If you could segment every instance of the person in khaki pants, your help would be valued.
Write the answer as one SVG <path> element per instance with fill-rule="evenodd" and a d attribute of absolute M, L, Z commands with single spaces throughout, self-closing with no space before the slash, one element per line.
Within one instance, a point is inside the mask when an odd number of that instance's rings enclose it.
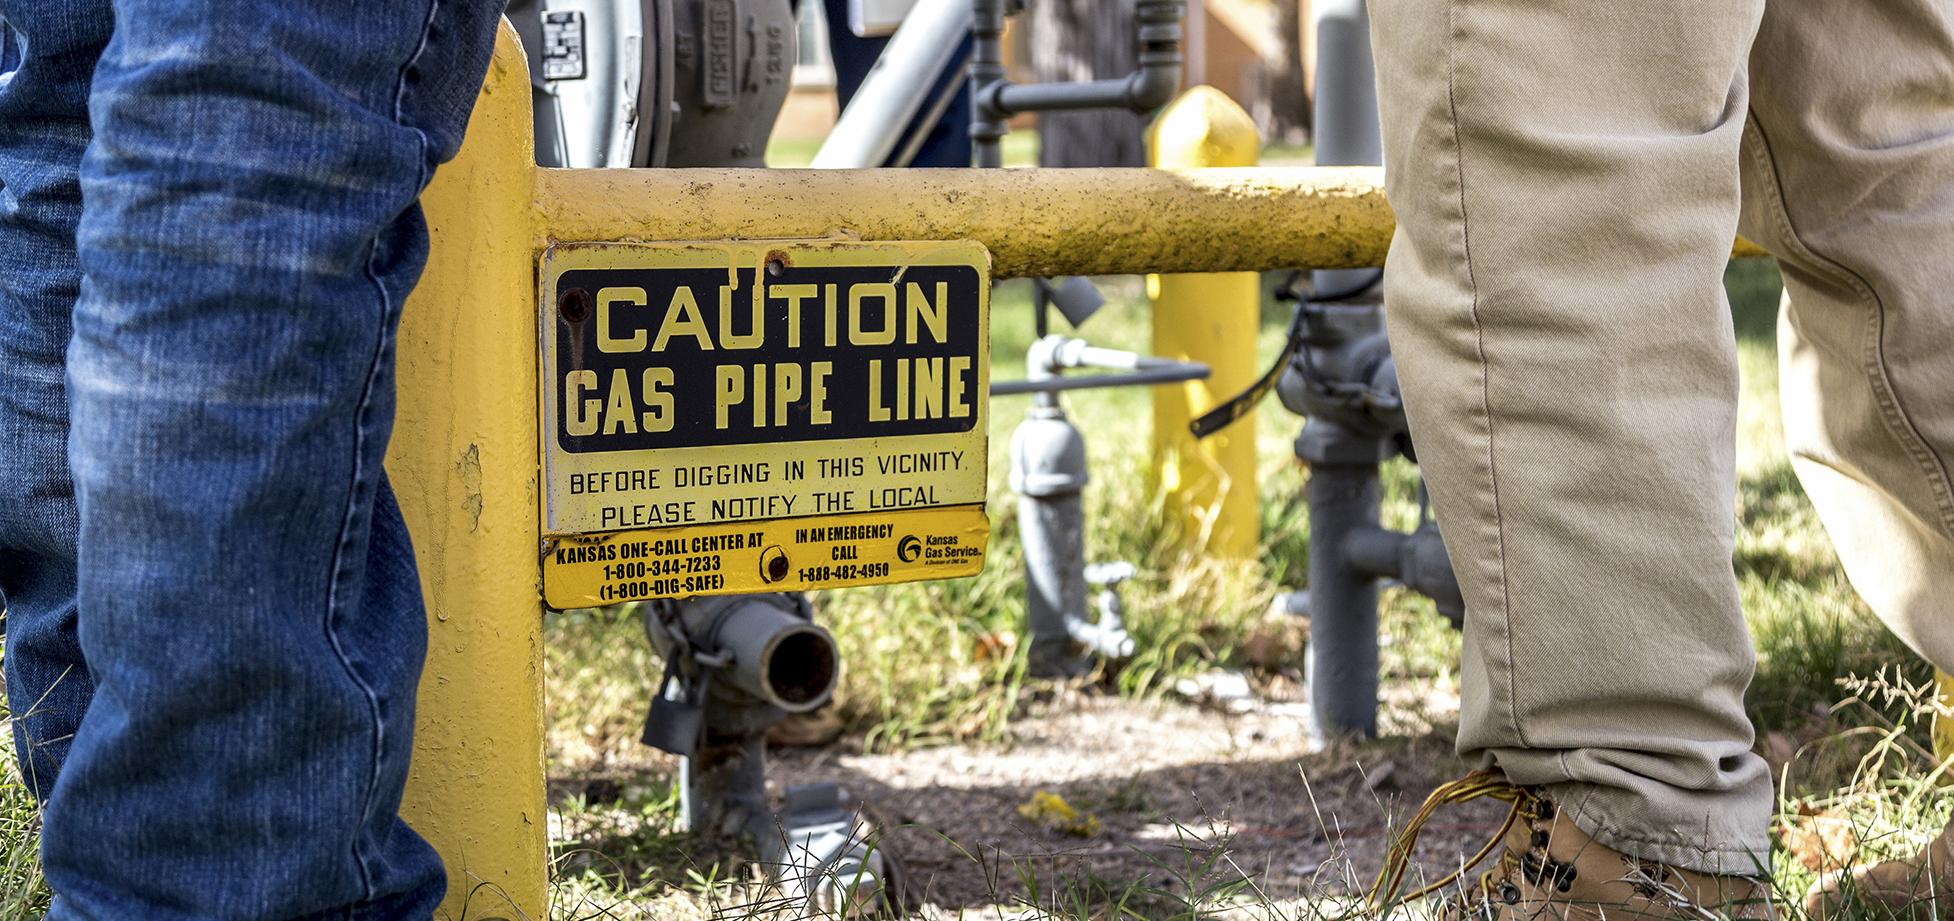
<path fill-rule="evenodd" d="M 1954 671 L 1954 57 L 1954 3 L 1949 0 L 1657 0 L 1615 4 L 1568 0 L 1371 0 L 1390 199 L 1400 220 L 1384 287 L 1391 338 L 1435 509 L 1468 601 L 1460 749 L 1487 768 L 1433 799 L 1498 796 L 1516 804 L 1505 855 L 1455 907 L 1487 917 L 1590 916 L 1620 903 L 1647 915 L 1762 914 L 1772 788 L 1741 701 L 1754 664 L 1732 571 L 1736 354 L 1720 275 L 1739 231 L 1777 256 L 1787 284 L 1780 331 L 1785 428 L 1797 471 L 1831 535 L 1854 585 L 1897 634 L 1931 662 Z M 1860 892 L 1954 917 L 1954 828 L 1914 860 L 1859 872 Z M 1830 879 L 1808 901 L 1813 912 L 1833 912 Z"/>

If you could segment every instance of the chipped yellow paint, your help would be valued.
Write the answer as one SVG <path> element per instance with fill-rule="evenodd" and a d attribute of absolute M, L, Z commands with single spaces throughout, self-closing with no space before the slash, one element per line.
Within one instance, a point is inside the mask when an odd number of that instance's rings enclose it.
<path fill-rule="evenodd" d="M 1152 352 L 1158 356 L 1204 363 L 1212 369 L 1209 379 L 1153 388 L 1153 457 L 1157 485 L 1179 518 L 1186 546 L 1233 559 L 1252 559 L 1259 550 L 1259 491 L 1256 478 L 1255 417 L 1253 413 L 1208 438 L 1196 441 L 1187 430 L 1191 420 L 1253 384 L 1257 376 L 1256 341 L 1260 323 L 1261 286 L 1256 272 L 1148 276 L 1148 292 L 1152 300 Z M 1227 95 L 1210 86 L 1196 86 L 1162 112 L 1148 136 L 1153 165 L 1168 168 L 1239 167 L 1254 165 L 1259 156 L 1260 139 L 1252 118 Z"/>
<path fill-rule="evenodd" d="M 402 813 L 441 852 L 449 873 L 448 896 L 439 916 L 451 918 L 546 917 L 546 815 L 543 767 L 534 275 L 530 206 L 533 165 L 529 86 L 520 46 L 505 24 L 460 157 L 440 170 L 423 198 L 432 247 L 428 268 L 405 309 L 399 337 L 398 420 L 387 464 L 413 538 L 429 616 L 429 650 L 420 689 L 413 765 Z"/>
<path fill-rule="evenodd" d="M 1933 737 L 1937 755 L 1943 760 L 1954 759 L 1954 676 L 1942 671 L 1937 673 L 1938 702 L 1933 729 Z"/>
<path fill-rule="evenodd" d="M 479 531 L 481 514 L 485 506 L 485 496 L 482 490 L 482 473 L 479 446 L 471 444 L 457 461 L 456 470 L 464 491 L 462 510 L 470 517 L 471 531 Z"/>
<path fill-rule="evenodd" d="M 983 243 L 992 253 L 994 277 L 1248 271 L 1290 268 L 1354 268 L 1382 266 L 1396 223 L 1384 196 L 1382 170 L 1374 167 L 1242 167 L 1171 170 L 1144 168 L 1086 169 L 777 170 L 739 169 L 540 170 L 535 185 L 538 241 L 640 241 L 842 237 L 867 240 L 969 239 Z M 1739 240 L 1736 257 L 1762 256 L 1763 250 Z"/>
<path fill-rule="evenodd" d="M 972 239 L 992 252 L 994 277 L 1265 270 L 1300 265 L 1347 267 L 1381 264 L 1394 223 L 1379 186 L 1382 172 L 1368 168 L 1252 168 L 1173 171 L 1142 169 L 879 170 L 540 170 L 537 186 L 538 232 L 547 240 L 683 240 L 846 237 L 868 240 Z"/>

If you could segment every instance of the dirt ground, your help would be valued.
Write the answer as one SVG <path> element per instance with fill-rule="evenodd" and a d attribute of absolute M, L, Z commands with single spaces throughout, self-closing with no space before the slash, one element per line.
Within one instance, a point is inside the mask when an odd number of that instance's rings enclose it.
<path fill-rule="evenodd" d="M 1144 883 L 1168 903 L 1219 898 L 1234 891 L 1268 908 L 1363 890 L 1375 875 L 1391 834 L 1432 788 L 1465 770 L 1452 754 L 1449 728 L 1386 725 L 1379 743 L 1317 745 L 1306 732 L 1306 705 L 1293 699 L 1203 702 L 1171 698 L 1145 702 L 1072 691 L 1056 693 L 1015 722 L 1003 746 L 950 746 L 890 755 L 847 754 L 844 747 L 780 752 L 772 777 L 782 784 L 835 779 L 895 829 L 887 839 L 905 867 L 909 901 L 936 916 L 986 914 L 995 909 L 1115 895 L 1133 883 Z M 1425 871 L 1441 873 L 1493 835 L 1503 814 L 1500 804 L 1476 803 L 1443 812 L 1428 828 L 1420 853 Z M 1099 819 L 1099 831 L 1087 838 L 1055 831 L 1020 816 L 1018 807 L 1042 790 Z"/>
<path fill-rule="evenodd" d="M 884 828 L 883 845 L 901 861 L 907 907 L 930 918 L 1108 916 L 1105 906 L 1121 900 L 1146 917 L 1208 912 L 1227 904 L 1253 904 L 1252 917 L 1312 918 L 1341 914 L 1324 901 L 1368 888 L 1392 836 L 1433 787 L 1466 771 L 1450 750 L 1457 698 L 1429 683 L 1386 685 L 1381 740 L 1322 744 L 1312 740 L 1300 688 L 1279 682 L 1234 699 L 1173 695 L 1141 701 L 1077 687 L 1046 687 L 1018 713 L 1002 743 L 948 745 L 889 754 L 862 754 L 858 739 L 846 737 L 820 748 L 774 750 L 768 779 L 777 796 L 790 784 L 836 781 Z M 1414 880 L 1442 875 L 1496 832 L 1504 805 L 1482 802 L 1446 809 L 1426 827 Z M 608 777 L 559 778 L 554 792 L 604 799 L 637 776 L 669 775 L 674 765 L 657 753 L 641 749 L 644 760 Z M 1039 793 L 1055 794 L 1099 825 L 1090 836 L 1067 834 L 1021 816 L 1018 808 Z M 662 916 L 753 916 L 746 896 L 709 906 L 675 890 L 639 911 Z M 695 867 L 717 856 L 693 852 L 683 861 Z M 682 875 L 669 868 L 654 873 L 667 879 Z"/>

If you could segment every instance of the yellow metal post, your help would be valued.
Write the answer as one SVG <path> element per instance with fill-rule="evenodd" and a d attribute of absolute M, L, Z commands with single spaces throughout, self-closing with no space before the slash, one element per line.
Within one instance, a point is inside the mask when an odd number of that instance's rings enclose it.
<path fill-rule="evenodd" d="M 1941 671 L 1937 673 L 1938 702 L 1933 728 L 1933 737 L 1937 756 L 1943 760 L 1954 758 L 1954 675 Z"/>
<path fill-rule="evenodd" d="M 547 892 L 537 474 L 537 338 L 532 190 L 534 174 L 529 83 L 521 49 L 506 22 L 459 157 L 439 171 L 423 199 L 433 248 L 427 270 L 406 307 L 399 336 L 398 422 L 387 466 L 411 530 L 428 608 L 430 649 L 420 689 L 413 765 L 402 813 L 443 854 L 450 880 L 443 918 L 545 918 Z"/>
<path fill-rule="evenodd" d="M 1260 542 L 1254 413 L 1198 443 L 1187 431 L 1190 420 L 1251 385 L 1257 376 L 1256 339 L 1259 323 L 1260 285 L 1256 272 L 1148 276 L 1148 289 L 1152 302 L 1153 353 L 1165 357 L 1204 363 L 1213 370 L 1209 380 L 1153 388 L 1153 446 L 1156 476 L 1169 504 L 1181 517 L 1186 544 L 1215 555 L 1240 559 L 1254 557 Z M 1260 141 L 1252 119 L 1230 97 L 1208 85 L 1188 90 L 1162 113 L 1152 128 L 1150 144 L 1153 166 L 1165 168 L 1246 167 L 1257 163 Z"/>

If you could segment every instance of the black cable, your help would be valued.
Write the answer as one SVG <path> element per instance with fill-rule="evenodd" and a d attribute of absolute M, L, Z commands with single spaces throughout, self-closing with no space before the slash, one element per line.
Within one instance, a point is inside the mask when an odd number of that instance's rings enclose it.
<path fill-rule="evenodd" d="M 1223 402 L 1190 423 L 1189 430 L 1195 439 L 1208 437 L 1246 416 L 1275 388 L 1284 369 L 1299 355 L 1303 356 L 1301 371 L 1306 380 L 1327 396 L 1335 392 L 1317 378 L 1308 363 L 1306 345 L 1308 320 L 1315 304 L 1351 299 L 1369 291 L 1382 280 L 1383 269 L 1373 269 L 1361 283 L 1327 295 L 1315 293 L 1305 296 L 1299 292 L 1303 271 L 1297 270 L 1278 288 L 1277 299 L 1297 301 L 1284 348 L 1271 368 L 1246 390 Z"/>

